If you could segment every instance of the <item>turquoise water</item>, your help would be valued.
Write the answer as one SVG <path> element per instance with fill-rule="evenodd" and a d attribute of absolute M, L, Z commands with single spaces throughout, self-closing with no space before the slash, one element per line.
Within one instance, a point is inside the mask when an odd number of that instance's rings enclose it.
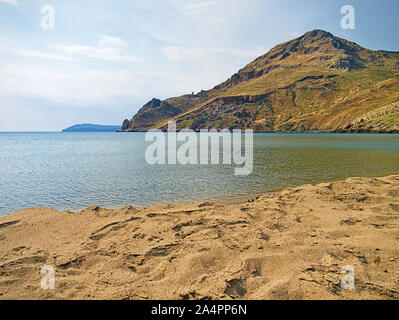
<path fill-rule="evenodd" d="M 128 204 L 138 207 L 156 203 L 179 203 L 204 200 L 278 190 L 289 186 L 337 180 L 352 176 L 380 176 L 399 173 L 399 135 L 302 134 L 254 134 L 254 168 L 251 176 L 234 176 L 234 165 L 148 165 L 144 159 L 145 150 L 150 143 L 145 141 L 143 133 L 122 134 L 118 133 L 0 133 L 0 216 L 25 208 L 49 206 L 59 209 L 77 210 L 93 205 L 114 208 L 118 208 Z"/>

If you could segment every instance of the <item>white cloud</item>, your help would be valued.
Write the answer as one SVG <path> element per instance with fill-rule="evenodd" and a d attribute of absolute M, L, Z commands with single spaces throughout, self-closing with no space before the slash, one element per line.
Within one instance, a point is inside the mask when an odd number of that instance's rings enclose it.
<path fill-rule="evenodd" d="M 224 2 L 220 0 L 164 0 L 160 1 L 143 1 L 139 3 L 139 6 L 150 13 L 146 19 L 140 20 L 139 30 L 154 39 L 172 44 L 185 44 L 194 42 L 211 41 L 215 34 L 221 32 L 224 24 L 229 17 L 229 12 L 234 5 L 229 6 Z"/>
<path fill-rule="evenodd" d="M 120 38 L 116 37 L 104 36 L 104 34 L 101 38 L 99 42 L 99 46 L 102 47 L 124 47 L 128 45 L 128 43 L 124 40 Z"/>
<path fill-rule="evenodd" d="M 181 11 L 187 16 L 198 19 L 200 20 L 204 18 L 205 15 L 209 14 L 213 7 L 215 6 L 215 2 L 208 1 L 206 2 L 200 2 L 181 7 Z"/>
<path fill-rule="evenodd" d="M 18 0 L 0 0 L 0 2 L 6 3 L 7 4 L 18 5 Z"/>
<path fill-rule="evenodd" d="M 185 73 L 186 79 L 186 83 L 180 85 L 182 94 L 188 91 L 192 91 L 196 92 L 205 89 L 209 89 L 224 81 L 229 77 L 255 58 L 265 53 L 266 49 L 262 48 L 248 49 L 214 48 L 187 48 L 179 46 L 167 46 L 162 49 L 163 54 L 171 61 L 175 63 L 177 68 L 184 70 L 190 68 L 192 77 Z"/>
<path fill-rule="evenodd" d="M 70 61 L 75 60 L 71 58 L 66 56 L 47 53 L 39 51 L 24 49 L 17 48 L 11 45 L 1 44 L 0 42 L 0 48 L 2 53 L 6 53 L 23 56 L 34 57 L 55 60 Z"/>
<path fill-rule="evenodd" d="M 121 69 L 111 71 L 93 70 L 72 70 L 60 72 L 51 68 L 39 67 L 26 67 L 12 65 L 8 66 L 0 66 L 0 74 L 7 75 L 7 77 L 0 77 L 0 91 L 2 96 L 32 96 L 47 99 L 54 102 L 90 106 L 99 103 L 107 103 L 114 97 L 126 95 L 136 95 L 140 90 L 140 76 L 134 72 Z"/>
<path fill-rule="evenodd" d="M 40 58 L 56 60 L 68 61 L 72 61 L 75 59 L 66 56 L 51 54 L 35 51 L 27 50 L 25 51 L 16 52 L 17 54 L 32 57 L 36 57 Z"/>
<path fill-rule="evenodd" d="M 38 67 L 12 65 L 0 66 L 0 82 L 0 98 L 12 99 L 16 97 L 39 98 L 50 103 L 58 103 L 65 106 L 78 107 L 95 107 L 99 105 L 117 106 L 120 100 L 150 99 L 155 96 L 162 99 L 208 88 L 224 80 L 224 75 L 220 73 L 220 69 L 213 68 L 215 71 L 203 70 L 199 73 L 186 74 L 177 72 L 155 71 L 135 71 L 123 69 L 107 70 L 95 70 L 72 68 L 63 71 L 50 66 Z"/>
<path fill-rule="evenodd" d="M 0 87 L 0 97 L 30 97 L 41 98 L 47 101 L 72 106 L 90 107 L 100 105 L 116 106 L 118 100 L 123 98 L 146 97 L 151 98 L 155 96 L 162 98 L 170 97 L 171 93 L 176 92 L 188 93 L 195 89 L 190 84 L 199 81 L 196 74 L 186 75 L 172 72 L 156 71 L 135 71 L 124 69 L 102 70 L 96 70 L 73 68 L 64 71 L 48 66 L 35 67 L 14 65 L 0 66 Z M 209 82 L 209 77 L 203 79 Z"/>
<path fill-rule="evenodd" d="M 121 62 L 137 62 L 142 60 L 142 59 L 132 56 L 122 54 L 122 47 L 129 45 L 126 41 L 120 38 L 114 37 L 102 36 L 99 41 L 98 46 L 70 45 L 58 45 L 55 47 L 69 54 L 74 55 L 80 56 L 86 58 L 91 58 L 108 61 Z"/>
<path fill-rule="evenodd" d="M 215 49 L 201 48 L 186 48 L 178 46 L 165 46 L 162 50 L 165 56 L 169 59 L 176 62 L 194 62 L 198 63 L 209 64 L 215 62 L 223 63 L 223 60 L 230 59 L 235 59 L 246 60 L 247 62 L 256 57 L 259 56 L 265 52 L 265 48 L 247 49 L 233 49 L 219 48 Z"/>
<path fill-rule="evenodd" d="M 204 23 L 217 23 L 223 21 L 223 15 L 217 14 L 219 2 L 214 0 L 203 1 L 179 0 L 170 0 L 171 7 L 176 9 L 185 16 L 193 19 L 200 20 Z"/>
<path fill-rule="evenodd" d="M 73 46 L 57 45 L 56 47 L 61 50 L 69 54 L 81 56 L 87 58 L 91 58 L 109 61 L 133 62 L 141 61 L 141 59 L 131 56 L 121 55 L 121 48 L 102 48 L 87 46 L 71 45 Z"/>
<path fill-rule="evenodd" d="M 300 36 L 304 33 L 298 32 L 292 32 L 288 33 L 289 36 L 293 38 L 301 37 Z"/>

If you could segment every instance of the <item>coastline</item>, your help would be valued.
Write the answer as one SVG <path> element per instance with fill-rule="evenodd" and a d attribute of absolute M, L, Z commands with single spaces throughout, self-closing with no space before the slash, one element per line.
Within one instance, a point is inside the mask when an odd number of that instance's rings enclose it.
<path fill-rule="evenodd" d="M 179 205 L 154 205 L 139 209 L 128 206 L 118 210 L 91 207 L 75 213 L 68 211 L 57 211 L 50 208 L 26 209 L 0 218 L 0 299 L 266 299 L 399 299 L 399 174 L 380 178 L 352 178 L 335 182 L 301 186 L 261 195 L 245 202 L 226 204 L 205 202 Z M 55 290 L 43 290 L 40 286 L 41 277 L 40 270 L 44 265 L 55 266 Z M 355 273 L 355 290 L 345 290 L 340 287 L 341 268 L 347 265 L 353 266 Z"/>
<path fill-rule="evenodd" d="M 399 129 L 383 130 L 373 130 L 363 129 L 349 130 L 337 129 L 335 130 L 319 130 L 311 131 L 313 130 L 295 131 L 270 131 L 254 130 L 253 133 L 281 134 L 368 134 L 372 135 L 379 134 L 383 135 L 385 134 L 390 135 L 390 134 L 394 135 L 399 134 Z M 142 130 L 131 130 L 133 131 L 125 130 L 118 130 L 114 132 L 118 133 L 144 133 L 148 132 L 148 128 L 147 128 Z M 248 129 L 252 128 L 235 128 L 242 130 Z M 197 133 L 202 129 L 197 129 L 193 131 Z M 150 129 L 159 129 L 157 128 L 149 128 Z M 164 131 L 162 132 L 167 132 L 166 128 Z M 177 130 L 178 133 L 181 130 Z M 221 129 L 217 129 L 220 131 Z"/>

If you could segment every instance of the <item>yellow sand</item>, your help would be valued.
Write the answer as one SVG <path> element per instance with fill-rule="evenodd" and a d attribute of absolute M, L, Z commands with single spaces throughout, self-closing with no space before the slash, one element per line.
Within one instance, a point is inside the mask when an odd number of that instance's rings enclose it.
<path fill-rule="evenodd" d="M 278 193 L 265 195 L 246 203 L 227 205 L 205 203 L 184 205 L 157 205 L 138 210 L 128 206 L 117 211 L 92 207 L 77 213 L 56 211 L 50 208 L 28 209 L 0 218 L 0 299 L 204 299 L 399 299 L 399 175 L 381 178 L 351 178 L 344 181 L 286 189 Z M 39 272 L 44 264 L 55 267 L 55 290 L 43 290 L 39 284 L 43 275 Z M 341 268 L 346 265 L 354 266 L 355 274 L 355 290 L 345 290 L 340 287 Z"/>

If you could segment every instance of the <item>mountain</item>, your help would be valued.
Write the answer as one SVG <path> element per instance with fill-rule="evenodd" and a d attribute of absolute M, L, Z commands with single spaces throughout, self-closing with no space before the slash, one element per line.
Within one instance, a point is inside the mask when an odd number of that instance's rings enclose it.
<path fill-rule="evenodd" d="M 294 132 L 317 131 L 350 132 L 399 132 L 399 52 L 373 51 L 362 47 L 357 44 L 335 36 L 328 32 L 320 30 L 313 30 L 296 39 L 278 45 L 265 54 L 257 58 L 224 82 L 209 90 L 164 100 L 153 99 L 141 108 L 131 120 L 124 121 L 121 131 L 145 131 L 151 128 L 166 129 L 168 121 L 172 120 L 176 121 L 178 129 L 190 128 L 196 130 L 203 129 L 248 128 L 263 132 Z"/>
<path fill-rule="evenodd" d="M 119 130 L 120 126 L 103 125 L 91 124 L 78 124 L 69 127 L 61 131 L 64 132 L 115 132 Z"/>

